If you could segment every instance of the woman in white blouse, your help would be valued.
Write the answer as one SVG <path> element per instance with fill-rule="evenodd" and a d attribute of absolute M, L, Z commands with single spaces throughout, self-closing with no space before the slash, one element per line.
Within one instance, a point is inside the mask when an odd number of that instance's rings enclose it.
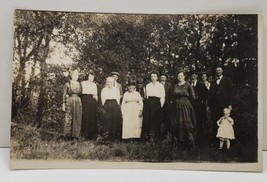
<path fill-rule="evenodd" d="M 162 121 L 162 108 L 165 101 L 165 91 L 164 86 L 160 83 L 158 81 L 158 72 L 154 71 L 150 73 L 150 77 L 151 81 L 146 87 L 146 95 L 147 99 L 145 103 L 144 110 L 143 126 L 142 131 L 142 137 L 145 138 L 150 137 L 148 136 L 153 135 L 157 138 L 160 137 L 160 128 Z"/>
<path fill-rule="evenodd" d="M 95 76 L 94 72 L 90 71 L 86 76 L 87 80 L 86 80 L 81 83 L 82 87 L 82 98 L 81 96 L 82 102 L 83 111 L 82 118 L 82 136 L 86 139 L 96 139 L 97 137 L 97 125 L 98 127 L 97 120 L 97 99 L 98 101 L 97 92 L 97 86 L 94 82 L 94 78 Z"/>
<path fill-rule="evenodd" d="M 121 107 L 123 119 L 122 132 L 122 139 L 139 138 L 140 138 L 141 134 L 142 122 L 143 100 L 139 92 L 136 91 L 136 84 L 134 81 L 130 81 L 127 83 L 128 91 L 124 94 Z"/>
<path fill-rule="evenodd" d="M 102 131 L 104 135 L 105 136 L 110 140 L 114 140 L 122 138 L 121 137 L 121 119 L 122 121 L 120 107 L 119 108 L 120 103 L 120 93 L 118 88 L 114 86 L 114 80 L 111 76 L 106 79 L 106 86 L 102 89 L 101 94 L 101 100 L 103 107 L 103 113 L 102 119 L 103 117 L 102 126 Z"/>

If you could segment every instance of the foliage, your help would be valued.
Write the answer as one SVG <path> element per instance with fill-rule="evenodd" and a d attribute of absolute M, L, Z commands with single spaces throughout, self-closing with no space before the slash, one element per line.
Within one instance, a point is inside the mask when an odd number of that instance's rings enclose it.
<path fill-rule="evenodd" d="M 121 75 L 119 81 L 124 85 L 129 76 L 143 77 L 146 83 L 148 74 L 153 69 L 170 74 L 170 82 L 176 80 L 176 71 L 181 68 L 188 72 L 192 70 L 207 70 L 209 74 L 213 76 L 214 67 L 220 65 L 224 67 L 225 74 L 233 80 L 235 89 L 235 99 L 233 115 L 236 122 L 235 127 L 238 143 L 251 149 L 251 155 L 256 155 L 255 149 L 257 145 L 257 81 L 258 77 L 257 68 L 258 57 L 257 52 L 257 15 L 136 15 L 114 14 L 95 14 L 31 11 L 17 10 L 15 14 L 14 31 L 14 56 L 12 98 L 12 121 L 27 125 L 35 125 L 40 128 L 52 131 L 61 131 L 63 116 L 61 109 L 62 101 L 62 89 L 64 84 L 68 79 L 68 73 L 74 69 L 79 69 L 81 73 L 81 79 L 89 69 L 96 72 L 96 80 L 100 91 L 107 77 L 111 71 L 118 71 Z M 95 153 L 93 159 L 106 159 L 110 156 L 118 156 L 132 160 L 142 160 L 149 156 L 154 156 L 158 160 L 171 160 L 179 158 L 183 155 L 176 146 L 161 148 L 163 145 L 172 145 L 166 141 L 162 144 L 148 144 L 140 145 L 136 143 L 126 144 L 114 143 L 111 147 L 115 150 L 107 151 L 107 144 L 84 143 L 86 147 L 94 148 Z M 28 137 L 44 145 L 35 146 L 40 152 L 45 151 L 44 147 L 49 146 L 54 153 L 61 153 L 52 147 L 60 144 L 56 141 L 48 142 L 36 133 Z M 59 148 L 63 150 L 64 146 L 70 158 L 74 157 L 75 150 L 70 143 L 62 141 Z M 75 158 L 84 158 L 90 154 L 81 151 Z M 65 50 L 63 57 L 59 58 L 56 51 L 61 48 Z M 14 147 L 31 148 L 34 146 L 21 146 L 14 139 Z M 64 62 L 65 58 L 71 58 L 73 63 L 69 64 Z M 63 63 L 59 64 L 57 59 L 62 59 Z M 138 151 L 141 146 L 143 153 Z M 52 63 L 47 61 L 52 58 Z M 176 153 L 180 157 L 175 157 Z M 155 150 L 151 150 L 154 146 Z"/>

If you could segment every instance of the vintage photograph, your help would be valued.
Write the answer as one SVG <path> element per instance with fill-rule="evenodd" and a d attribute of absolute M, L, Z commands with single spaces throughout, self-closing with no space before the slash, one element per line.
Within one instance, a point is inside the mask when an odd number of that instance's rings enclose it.
<path fill-rule="evenodd" d="M 136 168 L 163 168 L 170 163 L 169 169 L 180 169 L 255 171 L 260 171 L 262 150 L 261 131 L 262 125 L 259 99 L 261 95 L 260 82 L 262 76 L 260 70 L 262 63 L 259 54 L 259 15 L 225 14 L 202 15 L 198 14 L 185 15 L 165 14 L 134 14 L 90 13 L 16 10 L 14 14 L 14 42 L 12 94 L 11 148 L 10 155 L 12 169 L 31 168 L 49 167 L 49 161 L 52 168 L 67 161 L 77 164 L 76 167 L 65 165 L 69 168 L 89 167 L 78 165 L 82 162 L 87 162 L 90 168 L 100 165 L 116 163 L 116 168 L 122 168 L 121 163 Z M 210 165 L 207 169 L 204 164 Z"/>

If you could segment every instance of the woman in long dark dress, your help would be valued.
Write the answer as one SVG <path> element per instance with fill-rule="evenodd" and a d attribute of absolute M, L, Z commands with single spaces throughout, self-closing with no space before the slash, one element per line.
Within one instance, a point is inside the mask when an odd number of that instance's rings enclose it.
<path fill-rule="evenodd" d="M 65 113 L 65 118 L 63 126 L 63 135 L 68 138 L 74 138 L 78 139 L 80 136 L 82 120 L 82 106 L 80 97 L 81 91 L 81 84 L 77 81 L 79 76 L 77 71 L 74 71 L 71 75 L 71 80 L 64 85 L 63 96 L 63 105 L 62 109 Z"/>
<path fill-rule="evenodd" d="M 192 105 L 190 101 L 191 99 L 195 99 L 195 95 L 194 91 L 192 87 L 189 83 L 185 81 L 185 76 L 183 72 L 179 72 L 181 73 L 178 73 L 178 84 L 175 85 L 174 88 L 173 96 L 174 106 L 171 113 L 171 123 L 173 131 L 173 135 L 185 146 L 183 147 L 189 147 L 190 149 L 194 149 L 195 147 L 195 142 L 193 132 L 194 134 L 194 128 L 196 125 L 196 119 L 195 112 Z"/>
<path fill-rule="evenodd" d="M 94 82 L 94 76 L 95 76 L 93 72 L 89 72 L 87 78 L 89 79 L 87 80 L 82 82 L 82 98 L 81 96 L 82 102 L 83 111 L 82 116 L 82 132 L 81 130 L 82 136 L 86 139 L 95 139 L 97 136 L 97 99 L 98 101 L 97 92 L 97 86 Z"/>
<path fill-rule="evenodd" d="M 120 107 L 120 92 L 118 88 L 114 86 L 114 80 L 111 76 L 106 79 L 106 86 L 102 89 L 101 94 L 101 100 L 103 107 L 103 113 L 102 120 L 103 118 L 102 125 L 102 130 L 103 134 L 108 138 L 106 139 L 112 140 L 121 139 L 122 127 L 122 119 Z"/>

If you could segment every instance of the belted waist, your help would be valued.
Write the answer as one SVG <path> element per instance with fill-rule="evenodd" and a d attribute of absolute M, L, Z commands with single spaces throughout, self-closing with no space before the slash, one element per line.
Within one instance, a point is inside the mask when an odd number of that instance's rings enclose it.
<path fill-rule="evenodd" d="M 161 99 L 159 97 L 151 96 L 149 96 L 148 99 Z"/>
<path fill-rule="evenodd" d="M 70 94 L 70 97 L 79 97 L 79 94 Z"/>
<path fill-rule="evenodd" d="M 116 99 L 107 99 L 106 102 L 109 101 L 116 101 Z"/>

